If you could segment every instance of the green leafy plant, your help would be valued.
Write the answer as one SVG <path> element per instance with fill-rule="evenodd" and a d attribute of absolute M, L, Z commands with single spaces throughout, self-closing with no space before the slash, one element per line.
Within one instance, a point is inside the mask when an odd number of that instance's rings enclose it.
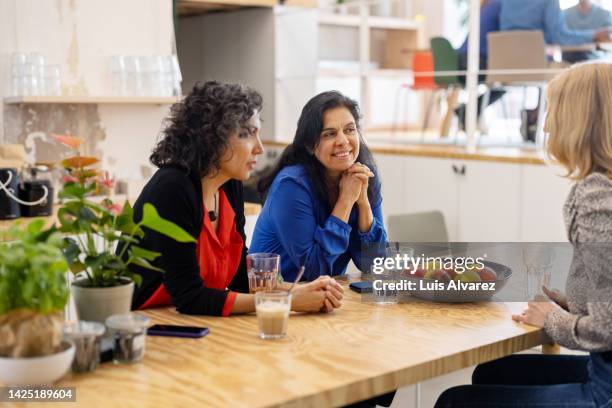
<path fill-rule="evenodd" d="M 67 171 L 62 189 L 59 194 L 63 204 L 58 211 L 59 231 L 71 235 L 65 239 L 65 255 L 71 271 L 75 274 L 85 274 L 89 287 L 107 287 L 125 284 L 127 279 L 140 284 L 141 276 L 130 271 L 129 265 L 135 264 L 148 269 L 164 272 L 150 263 L 162 254 L 138 247 L 140 240 L 144 235 L 144 227 L 169 237 L 180 242 L 195 242 L 194 238 L 177 225 L 160 217 L 154 206 L 149 203 L 144 204 L 142 220 L 135 224 L 133 220 L 133 209 L 127 201 L 121 207 L 106 197 L 100 204 L 89 199 L 103 184 L 108 188 L 112 187 L 111 182 L 92 166 L 98 163 L 97 158 L 80 156 L 78 149 L 80 139 L 68 136 L 54 136 L 61 142 L 75 150 L 75 155 L 62 161 L 62 166 Z M 116 252 L 118 244 L 120 249 Z"/>
<path fill-rule="evenodd" d="M 65 307 L 69 297 L 69 288 L 66 280 L 67 262 L 62 252 L 63 240 L 59 233 L 44 229 L 45 225 L 45 220 L 37 220 L 28 224 L 24 230 L 19 224 L 11 227 L 8 236 L 15 241 L 0 243 L 0 315 L 15 309 L 29 309 L 44 314 L 60 311 Z"/>

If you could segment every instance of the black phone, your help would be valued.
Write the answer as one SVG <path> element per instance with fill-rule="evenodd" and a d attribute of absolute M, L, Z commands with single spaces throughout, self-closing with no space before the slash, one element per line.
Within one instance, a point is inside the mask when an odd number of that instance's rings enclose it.
<path fill-rule="evenodd" d="M 357 282 L 353 282 L 349 284 L 349 288 L 354 291 L 358 293 L 371 293 L 373 290 L 373 282 L 361 281 Z"/>
<path fill-rule="evenodd" d="M 172 325 L 165 325 L 157 324 L 148 328 L 147 332 L 149 335 L 158 336 L 181 337 L 188 338 L 200 338 L 205 336 L 209 333 L 209 329 L 205 327 L 186 326 Z"/>

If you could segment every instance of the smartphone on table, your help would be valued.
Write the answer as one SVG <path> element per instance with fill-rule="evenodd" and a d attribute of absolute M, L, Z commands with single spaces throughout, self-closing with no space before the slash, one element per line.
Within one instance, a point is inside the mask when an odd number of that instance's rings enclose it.
<path fill-rule="evenodd" d="M 349 288 L 354 291 L 358 293 L 372 293 L 373 289 L 373 282 L 369 281 L 360 281 L 356 282 L 353 282 L 349 284 Z"/>
<path fill-rule="evenodd" d="M 155 336 L 181 337 L 186 338 L 200 338 L 205 336 L 209 333 L 209 329 L 205 327 L 187 326 L 172 325 L 160 324 L 156 324 L 148 328 L 147 334 Z"/>

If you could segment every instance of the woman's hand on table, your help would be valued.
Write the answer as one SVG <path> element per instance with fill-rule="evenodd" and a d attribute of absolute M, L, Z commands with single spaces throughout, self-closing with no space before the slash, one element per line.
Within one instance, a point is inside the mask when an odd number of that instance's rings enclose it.
<path fill-rule="evenodd" d="M 549 300 L 545 300 L 543 297 L 534 301 L 528 302 L 528 305 L 521 315 L 513 315 L 512 318 L 514 321 L 542 328 L 545 324 L 546 316 L 551 312 L 555 310 L 560 310 L 561 308 L 558 304 Z"/>
<path fill-rule="evenodd" d="M 308 283 L 297 285 L 292 292 L 293 297 L 292 302 L 292 310 L 300 312 L 329 312 L 337 308 L 341 307 L 341 301 L 343 297 L 343 288 L 334 279 L 328 276 L 322 276 L 314 281 Z"/>
<path fill-rule="evenodd" d="M 565 294 L 555 289 L 549 289 L 544 286 L 542 288 L 546 296 L 561 307 L 566 310 L 570 310 L 569 309 L 567 301 L 567 298 Z"/>

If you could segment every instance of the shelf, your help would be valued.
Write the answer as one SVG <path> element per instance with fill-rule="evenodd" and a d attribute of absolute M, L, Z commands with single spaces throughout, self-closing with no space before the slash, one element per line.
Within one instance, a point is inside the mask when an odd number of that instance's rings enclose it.
<path fill-rule="evenodd" d="M 248 7 L 266 7 L 271 8 L 277 5 L 277 0 L 215 0 L 211 1 L 207 0 L 178 0 L 177 5 L 177 11 L 180 16 L 189 16 L 202 14 L 213 11 L 238 9 Z"/>
<path fill-rule="evenodd" d="M 338 26 L 353 27 L 359 27 L 361 20 L 360 16 L 355 15 L 333 14 L 329 14 L 319 13 L 319 24 L 326 25 Z"/>
<path fill-rule="evenodd" d="M 105 96 L 17 96 L 13 97 L 4 97 L 4 104 L 136 104 L 169 105 L 177 102 L 181 99 L 178 97 L 139 97 Z"/>
<path fill-rule="evenodd" d="M 366 73 L 368 77 L 394 77 L 407 78 L 412 78 L 412 70 L 404 69 L 388 69 L 382 68 L 380 69 L 370 70 Z"/>
<path fill-rule="evenodd" d="M 370 28 L 379 29 L 407 30 L 416 30 L 420 29 L 421 25 L 415 21 L 403 18 L 396 18 L 382 17 L 372 16 L 368 18 L 368 24 Z"/>
<path fill-rule="evenodd" d="M 378 69 L 371 69 L 367 71 L 365 75 L 369 78 L 397 78 L 412 79 L 412 71 L 405 69 L 389 69 L 382 68 Z M 346 68 L 347 69 L 339 68 L 319 68 L 317 72 L 317 77 L 360 77 L 361 75 L 360 71 L 358 70 Z"/>
<path fill-rule="evenodd" d="M 414 21 L 402 18 L 379 17 L 375 16 L 369 16 L 367 19 L 367 26 L 372 29 L 410 30 L 416 30 L 420 29 L 420 24 Z M 319 16 L 319 24 L 324 25 L 351 27 L 360 27 L 362 19 L 357 15 L 331 14 L 321 13 Z"/>

